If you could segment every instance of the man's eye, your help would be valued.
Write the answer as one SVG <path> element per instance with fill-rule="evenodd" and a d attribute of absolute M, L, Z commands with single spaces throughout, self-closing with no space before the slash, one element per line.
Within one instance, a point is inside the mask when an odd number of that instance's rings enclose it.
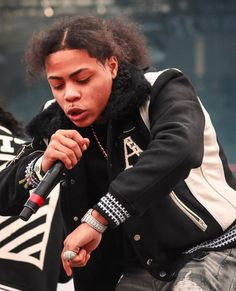
<path fill-rule="evenodd" d="M 76 79 L 77 83 L 82 84 L 88 83 L 91 77 L 87 77 L 89 78 L 81 79 L 77 79 L 77 81 Z"/>
<path fill-rule="evenodd" d="M 54 88 L 52 89 L 58 90 L 63 88 L 64 84 L 58 84 L 56 85 L 50 85 Z"/>

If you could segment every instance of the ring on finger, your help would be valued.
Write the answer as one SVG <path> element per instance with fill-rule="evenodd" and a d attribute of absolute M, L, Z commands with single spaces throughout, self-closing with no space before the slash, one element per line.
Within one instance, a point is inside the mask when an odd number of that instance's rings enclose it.
<path fill-rule="evenodd" d="M 63 258 L 67 260 L 67 261 L 71 261 L 77 254 L 76 252 L 69 250 L 65 251 L 63 254 Z"/>

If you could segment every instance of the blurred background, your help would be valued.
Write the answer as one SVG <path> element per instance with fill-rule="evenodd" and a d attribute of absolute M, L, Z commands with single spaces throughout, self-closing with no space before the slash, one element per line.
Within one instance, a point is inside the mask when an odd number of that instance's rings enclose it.
<path fill-rule="evenodd" d="M 38 111 L 42 103 L 52 98 L 46 81 L 41 81 L 31 86 L 27 85 L 25 81 L 25 69 L 22 60 L 27 43 L 33 33 L 46 26 L 55 19 L 64 15 L 83 14 L 92 14 L 104 17 L 124 16 L 133 21 L 139 23 L 150 48 L 152 64 L 159 69 L 170 67 L 177 67 L 188 75 L 195 87 L 205 106 L 210 113 L 214 124 L 218 131 L 219 138 L 224 147 L 230 161 L 232 169 L 236 172 L 236 88 L 235 84 L 236 70 L 236 0 L 230 0 L 116 0 L 0 0 L 0 98 L 5 108 L 10 111 L 21 121 L 27 123 Z"/>
<path fill-rule="evenodd" d="M 140 24 L 141 29 L 146 37 L 150 50 L 151 59 L 153 66 L 160 70 L 169 67 L 176 67 L 186 73 L 194 85 L 198 94 L 211 115 L 212 119 L 230 162 L 231 167 L 236 176 L 236 80 L 236 0 L 230 0 L 40 0 L 0 0 L 0 99 L 5 109 L 13 113 L 18 120 L 26 124 L 39 110 L 42 104 L 47 100 L 52 98 L 47 82 L 42 80 L 30 86 L 25 83 L 25 68 L 22 60 L 27 43 L 33 33 L 45 27 L 55 19 L 64 15 L 83 14 L 90 14 L 108 17 L 123 16 Z M 73 290 L 72 281 L 66 284 L 58 284 L 58 291 Z"/>

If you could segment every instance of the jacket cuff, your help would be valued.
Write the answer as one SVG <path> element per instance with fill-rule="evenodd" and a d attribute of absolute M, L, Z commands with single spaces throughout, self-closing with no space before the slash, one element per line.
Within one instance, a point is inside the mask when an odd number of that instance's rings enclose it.
<path fill-rule="evenodd" d="M 26 167 L 25 172 L 25 176 L 21 181 L 20 179 L 19 184 L 22 184 L 25 189 L 33 189 L 37 187 L 40 182 L 40 180 L 36 173 L 35 172 L 34 167 L 37 160 L 37 158 L 36 158 L 29 162 L 29 163 Z"/>
<path fill-rule="evenodd" d="M 34 165 L 34 169 L 35 173 L 37 176 L 37 178 L 41 181 L 43 179 L 43 175 L 41 169 L 41 165 L 43 156 L 39 157 L 41 158 L 38 158 Z"/>
<path fill-rule="evenodd" d="M 125 221 L 131 216 L 129 212 L 127 210 L 112 194 L 108 193 L 106 195 L 102 197 L 98 203 L 93 208 L 99 212 L 108 222 L 111 228 L 115 228 Z"/>

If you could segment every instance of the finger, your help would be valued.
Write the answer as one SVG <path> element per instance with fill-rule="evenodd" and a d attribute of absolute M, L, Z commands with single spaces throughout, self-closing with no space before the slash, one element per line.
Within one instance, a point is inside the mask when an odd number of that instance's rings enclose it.
<path fill-rule="evenodd" d="M 73 251 L 68 250 L 67 252 L 66 250 L 63 254 L 63 258 L 68 261 L 70 261 L 74 259 L 77 255 L 77 253 Z"/>
<path fill-rule="evenodd" d="M 76 141 L 71 138 L 66 137 L 68 136 L 59 135 L 55 136 L 53 136 L 49 145 L 54 148 L 63 152 L 68 152 L 69 156 L 70 154 L 73 159 L 74 156 L 78 160 L 81 158 L 82 154 L 82 146 Z"/>
<path fill-rule="evenodd" d="M 67 275 L 67 276 L 71 277 L 72 275 L 72 269 L 69 261 L 65 260 L 64 255 L 63 257 L 64 250 L 61 255 L 62 264 L 65 271 Z"/>
<path fill-rule="evenodd" d="M 80 261 L 72 260 L 70 263 L 71 268 L 74 267 L 82 267 L 86 266 L 90 258 L 90 254 L 87 254 L 82 261 Z"/>
<path fill-rule="evenodd" d="M 67 169 L 72 169 L 78 162 L 77 158 L 73 160 L 70 158 L 68 156 L 65 152 L 61 152 L 60 150 L 52 149 L 48 149 L 45 153 L 43 157 L 42 164 L 42 169 L 44 172 L 54 164 L 54 162 L 59 160 L 64 164 Z"/>
<path fill-rule="evenodd" d="M 77 132 L 75 133 L 69 134 L 68 138 L 69 138 L 74 141 L 75 141 L 78 146 L 79 144 L 80 149 L 83 151 L 85 151 L 88 147 L 90 143 L 90 140 L 88 138 L 84 138 Z"/>
<path fill-rule="evenodd" d="M 90 143 L 90 140 L 88 138 L 84 138 L 83 143 L 84 141 L 83 147 L 82 145 L 82 150 L 85 151 L 88 147 Z"/>
<path fill-rule="evenodd" d="M 56 147 L 57 144 L 59 144 L 63 145 L 67 148 L 71 150 L 76 156 L 77 157 L 77 161 L 81 159 L 82 153 L 84 151 L 88 148 L 90 142 L 88 138 L 81 138 L 80 134 L 79 136 L 67 133 L 63 135 L 58 133 L 54 134 L 51 140 L 51 146 L 52 146 Z M 54 145 L 55 142 L 55 146 Z"/>
<path fill-rule="evenodd" d="M 79 146 L 77 144 L 77 147 L 72 149 L 66 145 L 61 144 L 53 142 L 52 143 L 50 146 L 51 146 L 52 150 L 57 152 L 58 153 L 53 152 L 53 154 L 51 151 L 51 156 L 52 154 L 55 159 L 55 154 L 57 154 L 58 155 L 60 160 L 64 163 L 67 168 L 71 168 L 75 166 L 81 158 L 82 156 L 82 152 Z"/>
<path fill-rule="evenodd" d="M 78 131 L 74 130 L 59 130 L 54 134 L 57 135 L 67 137 L 67 138 L 76 142 L 76 144 L 78 144 L 82 150 L 86 150 L 89 145 L 90 142 L 88 138 L 86 138 L 82 137 L 80 133 Z"/>
<path fill-rule="evenodd" d="M 70 261 L 70 266 L 73 267 L 81 267 L 85 266 L 90 258 L 90 253 L 88 253 L 85 249 L 81 249 L 79 253 L 74 259 Z"/>
<path fill-rule="evenodd" d="M 63 243 L 64 247 L 63 250 L 64 252 L 68 250 L 70 250 L 76 253 L 76 254 L 80 254 L 79 253 L 81 249 L 81 248 L 76 242 L 74 239 L 74 234 L 76 230 L 75 228 L 74 232 L 70 233 L 65 239 Z"/>
<path fill-rule="evenodd" d="M 70 266 L 70 262 L 66 261 L 62 261 L 63 267 L 68 277 L 71 277 L 72 275 L 72 267 Z"/>
<path fill-rule="evenodd" d="M 77 256 L 77 260 L 82 262 L 83 261 L 84 261 L 87 254 L 87 251 L 85 249 L 81 249 Z"/>

